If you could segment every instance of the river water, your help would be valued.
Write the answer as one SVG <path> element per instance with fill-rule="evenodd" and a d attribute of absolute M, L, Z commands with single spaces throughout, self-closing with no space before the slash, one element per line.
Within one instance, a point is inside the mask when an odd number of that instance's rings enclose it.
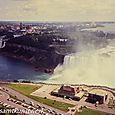
<path fill-rule="evenodd" d="M 111 40 L 106 40 L 108 41 L 108 45 L 106 47 L 99 49 L 91 49 L 90 47 L 90 50 L 84 49 L 83 51 L 72 54 L 65 56 L 63 65 L 58 65 L 55 70 L 53 76 L 49 78 L 46 82 L 54 83 L 69 84 L 82 84 L 95 85 L 108 86 L 114 88 L 115 88 L 115 39 Z M 88 31 L 102 31 L 106 32 L 113 33 L 115 34 L 115 23 L 111 24 L 104 24 L 105 27 L 101 27 L 95 28 L 85 29 Z"/>
<path fill-rule="evenodd" d="M 102 85 L 112 87 L 114 88 L 115 86 L 114 82 L 115 80 L 115 76 L 114 78 L 115 72 L 114 74 L 115 62 L 115 48 L 114 48 L 110 46 L 110 47 L 107 48 L 107 53 L 105 48 L 104 50 L 105 52 L 101 54 L 101 58 L 98 55 L 98 60 L 96 58 L 97 54 L 100 55 L 100 54 L 92 52 L 94 53 L 94 55 L 90 55 L 84 54 L 87 56 L 83 56 L 82 54 L 82 58 L 79 58 L 79 56 L 77 54 L 69 57 L 65 57 L 65 61 L 63 66 L 57 67 L 55 71 L 57 72 L 56 75 L 53 75 L 53 76 L 37 71 L 35 71 L 35 68 L 25 62 L 15 59 L 8 57 L 7 57 L 0 55 L 0 80 L 30 80 L 36 82 L 54 83 L 58 83 L 65 84 L 63 83 L 70 84 L 89 84 L 94 85 L 92 84 L 98 85 Z M 110 32 L 115 33 L 115 24 L 106 24 L 105 27 L 101 28 L 96 28 L 92 31 L 98 30 L 102 30 L 106 32 Z M 77 58 L 77 60 L 81 60 L 81 65 L 78 61 L 74 60 Z M 58 74 L 58 69 L 62 70 L 61 71 L 61 75 L 59 72 Z M 98 63 L 97 65 L 97 61 L 101 61 L 100 62 L 100 64 Z M 79 70 L 83 70 L 81 71 L 79 73 Z M 89 59 L 87 58 L 88 56 L 89 58 Z M 84 68 L 81 67 L 85 66 L 84 67 Z M 103 71 L 100 71 L 101 69 Z M 91 56 L 91 61 L 90 59 Z M 105 71 L 104 69 L 105 66 Z M 72 70 L 70 69 L 73 68 Z M 89 70 L 88 72 L 86 71 Z M 83 58 L 83 62 L 82 60 Z M 108 64 L 107 62 L 108 60 Z M 101 64 L 101 66 L 99 65 Z M 112 48 L 114 49 L 111 49 Z M 92 61 L 94 62 L 91 62 Z M 100 70 L 99 69 L 100 67 Z M 99 72 L 101 73 L 98 73 Z"/>
<path fill-rule="evenodd" d="M 38 81 L 47 80 L 49 77 L 49 75 L 41 72 L 35 71 L 35 68 L 25 62 L 19 60 L 4 56 L 0 55 L 0 80 L 11 80 L 9 81 L 15 80 L 19 80 L 17 79 L 22 80 L 27 80 Z"/>
<path fill-rule="evenodd" d="M 105 48 L 103 48 L 95 50 L 87 51 L 76 53 L 69 55 L 65 56 L 63 65 L 61 65 L 57 66 L 54 72 L 54 75 L 47 80 L 47 82 L 54 83 L 72 84 L 83 84 L 94 85 L 98 85 L 107 86 L 115 88 L 115 45 L 109 45 Z"/>
<path fill-rule="evenodd" d="M 95 31 L 102 31 L 111 33 L 115 33 L 115 23 L 106 23 L 108 24 L 104 24 L 103 23 L 104 27 L 90 28 L 86 29 L 82 29 L 82 30 Z"/>

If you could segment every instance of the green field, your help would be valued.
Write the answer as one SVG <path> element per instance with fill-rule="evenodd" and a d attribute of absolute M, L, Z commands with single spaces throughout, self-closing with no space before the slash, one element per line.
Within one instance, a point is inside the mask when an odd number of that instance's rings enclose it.
<path fill-rule="evenodd" d="M 75 114 L 78 115 L 111 115 L 113 114 L 109 114 L 102 112 L 90 109 L 83 108 L 82 110 L 83 111 Z"/>
<path fill-rule="evenodd" d="M 41 103 L 44 103 L 45 104 L 61 110 L 66 111 L 68 110 L 68 107 L 72 107 L 75 106 L 67 103 L 65 103 L 49 99 L 45 98 L 47 99 L 39 97 L 30 95 L 30 94 L 39 88 L 41 87 L 37 85 L 33 85 L 21 84 L 8 84 L 7 87 L 11 88 L 24 95 L 28 97 Z M 83 108 L 82 110 L 83 111 L 75 114 L 78 115 L 112 115 L 114 114 L 109 114 L 102 112 L 90 109 Z"/>
<path fill-rule="evenodd" d="M 21 94 L 28 95 L 35 91 L 39 88 L 41 87 L 37 85 L 33 85 L 23 84 L 9 84 L 7 85 L 10 89 L 11 88 L 21 93 Z"/>
<path fill-rule="evenodd" d="M 74 105 L 66 103 L 53 100 L 49 99 L 45 98 L 47 99 L 40 97 L 34 96 L 30 95 L 30 94 L 39 88 L 40 88 L 40 87 L 36 85 L 32 85 L 20 84 L 8 84 L 7 87 L 11 88 L 24 95 L 32 99 L 42 103 L 45 104 L 46 104 L 53 107 L 61 110 L 66 111 L 68 110 L 68 107 L 73 107 Z"/>

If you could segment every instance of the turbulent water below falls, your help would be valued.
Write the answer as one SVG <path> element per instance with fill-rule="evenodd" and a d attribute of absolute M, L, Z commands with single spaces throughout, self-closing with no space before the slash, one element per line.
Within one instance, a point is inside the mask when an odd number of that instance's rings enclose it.
<path fill-rule="evenodd" d="M 44 82 L 50 83 L 54 83 L 69 84 L 82 84 L 95 85 L 108 86 L 114 88 L 115 88 L 115 45 L 110 45 L 105 48 L 103 48 L 96 50 L 81 52 L 78 53 L 65 56 L 64 62 L 63 65 L 58 65 L 55 70 L 54 73 L 54 74 L 51 78 Z"/>

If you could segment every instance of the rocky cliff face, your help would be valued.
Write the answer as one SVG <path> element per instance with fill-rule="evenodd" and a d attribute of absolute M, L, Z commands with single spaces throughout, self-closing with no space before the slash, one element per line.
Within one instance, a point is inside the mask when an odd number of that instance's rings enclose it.
<path fill-rule="evenodd" d="M 54 68 L 59 64 L 62 64 L 64 59 L 64 55 L 56 53 L 55 49 L 54 47 L 50 47 L 49 45 L 50 43 L 44 40 L 37 44 L 36 40 L 35 42 L 29 35 L 30 38 L 29 39 L 28 36 L 22 36 L 24 37 L 15 38 L 11 39 L 6 42 L 6 47 L 1 50 L 3 54 L 16 58 L 26 61 L 34 65 L 36 69 L 36 70 L 40 70 L 39 69 L 46 72 L 53 72 Z M 33 42 L 30 42 L 31 40 Z M 27 40 L 24 39 L 26 39 L 27 37 Z M 30 39 L 30 41 L 28 40 Z M 32 45 L 29 45 L 30 44 Z"/>

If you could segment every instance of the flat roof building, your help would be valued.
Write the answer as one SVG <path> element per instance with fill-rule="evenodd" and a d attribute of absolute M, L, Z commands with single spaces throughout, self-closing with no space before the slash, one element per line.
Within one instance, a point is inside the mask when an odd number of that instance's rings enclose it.
<path fill-rule="evenodd" d="M 107 92 L 103 90 L 99 89 L 92 89 L 88 94 L 88 96 L 87 101 L 93 103 L 99 102 L 99 104 L 102 104 L 106 101 L 107 97 Z"/>

